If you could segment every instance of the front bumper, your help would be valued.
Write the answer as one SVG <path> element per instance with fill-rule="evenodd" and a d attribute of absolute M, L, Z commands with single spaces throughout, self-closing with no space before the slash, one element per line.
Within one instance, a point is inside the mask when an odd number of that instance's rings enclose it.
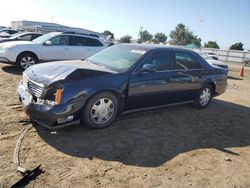
<path fill-rule="evenodd" d="M 4 57 L 0 57 L 0 62 L 6 63 L 10 63 L 12 62 L 8 59 Z"/>
<path fill-rule="evenodd" d="M 0 62 L 7 63 L 11 63 L 15 62 L 11 60 L 14 58 L 11 58 L 11 54 L 8 52 L 4 51 L 0 51 Z"/>
<path fill-rule="evenodd" d="M 72 125 L 80 124 L 80 118 L 82 106 L 82 102 L 76 102 L 68 104 L 62 104 L 54 106 L 49 105 L 42 103 L 38 103 L 34 102 L 32 95 L 30 95 L 20 81 L 19 87 L 18 85 L 17 93 L 18 95 L 24 111 L 34 122 L 47 128 L 54 129 Z M 62 124 L 58 124 L 57 121 L 59 118 L 63 118 L 68 116 L 73 115 L 74 118 L 70 122 L 66 122 Z"/>

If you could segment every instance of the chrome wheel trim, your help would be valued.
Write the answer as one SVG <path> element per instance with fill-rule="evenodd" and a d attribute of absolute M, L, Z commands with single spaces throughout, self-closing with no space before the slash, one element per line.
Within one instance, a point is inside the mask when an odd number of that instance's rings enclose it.
<path fill-rule="evenodd" d="M 95 123 L 101 125 L 107 122 L 113 117 L 114 111 L 114 105 L 111 99 L 107 98 L 100 98 L 102 99 L 98 99 L 91 108 L 90 113 L 91 120 Z"/>
<path fill-rule="evenodd" d="M 20 61 L 20 64 L 23 69 L 26 69 L 32 65 L 36 64 L 35 63 L 35 59 L 32 57 L 28 56 L 24 56 Z"/>
<path fill-rule="evenodd" d="M 202 106 L 206 106 L 210 100 L 211 96 L 211 92 L 209 88 L 205 88 L 201 93 L 200 96 L 200 105 Z"/>

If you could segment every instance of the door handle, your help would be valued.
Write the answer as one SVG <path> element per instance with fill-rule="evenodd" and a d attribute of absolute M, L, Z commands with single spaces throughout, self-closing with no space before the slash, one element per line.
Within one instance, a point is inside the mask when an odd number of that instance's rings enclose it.
<path fill-rule="evenodd" d="M 65 51 L 68 51 L 70 49 L 68 48 L 64 48 Z"/>

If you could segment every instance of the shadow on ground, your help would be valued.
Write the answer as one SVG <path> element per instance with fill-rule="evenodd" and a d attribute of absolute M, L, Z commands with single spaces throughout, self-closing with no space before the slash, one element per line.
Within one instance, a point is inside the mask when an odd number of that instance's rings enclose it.
<path fill-rule="evenodd" d="M 22 75 L 22 71 L 23 72 L 20 68 L 17 67 L 19 66 L 11 65 L 5 65 L 7 66 L 3 66 L 2 69 L 3 71 L 11 74 Z"/>
<path fill-rule="evenodd" d="M 229 76 L 226 78 L 233 80 L 243 80 L 243 78 L 239 78 L 234 76 Z"/>
<path fill-rule="evenodd" d="M 73 156 L 85 158 L 98 158 L 110 161 L 118 161 L 127 165 L 131 165 L 147 167 L 155 167 L 164 163 L 179 154 L 193 150 L 203 148 L 214 148 L 227 153 L 235 155 L 240 155 L 227 149 L 231 147 L 241 147 L 250 145 L 250 125 L 246 122 L 250 122 L 250 109 L 246 107 L 214 99 L 209 108 L 202 110 L 195 110 L 188 105 L 184 105 L 157 110 L 130 114 L 121 116 L 117 120 L 111 127 L 100 130 L 92 130 L 82 126 L 78 126 L 60 130 L 55 134 L 51 134 L 50 131 L 39 126 L 36 126 L 38 133 L 49 145 L 66 154 Z"/>

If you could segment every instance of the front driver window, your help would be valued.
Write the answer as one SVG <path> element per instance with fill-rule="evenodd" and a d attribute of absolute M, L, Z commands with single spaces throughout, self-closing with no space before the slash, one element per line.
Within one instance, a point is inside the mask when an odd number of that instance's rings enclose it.
<path fill-rule="evenodd" d="M 67 36 L 58 36 L 51 39 L 52 46 L 53 45 L 69 45 L 69 37 Z"/>
<path fill-rule="evenodd" d="M 21 36 L 20 39 L 21 40 L 31 40 L 32 35 L 23 35 L 25 36 Z"/>

